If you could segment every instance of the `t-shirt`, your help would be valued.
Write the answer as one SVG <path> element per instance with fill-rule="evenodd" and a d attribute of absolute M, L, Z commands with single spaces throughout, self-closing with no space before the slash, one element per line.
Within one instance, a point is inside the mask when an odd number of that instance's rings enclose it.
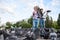
<path fill-rule="evenodd" d="M 38 13 L 35 11 L 33 11 L 33 19 L 38 19 Z"/>
<path fill-rule="evenodd" d="M 40 12 L 38 12 L 38 16 L 41 18 L 39 19 L 43 18 L 45 21 L 47 16 L 46 12 L 43 12 L 43 15 L 41 16 Z"/>
<path fill-rule="evenodd" d="M 38 19 L 39 16 L 41 19 L 42 17 L 45 21 L 47 16 L 45 11 L 45 14 L 43 11 L 43 16 L 41 17 L 41 16 L 40 12 L 33 11 L 33 19 Z"/>

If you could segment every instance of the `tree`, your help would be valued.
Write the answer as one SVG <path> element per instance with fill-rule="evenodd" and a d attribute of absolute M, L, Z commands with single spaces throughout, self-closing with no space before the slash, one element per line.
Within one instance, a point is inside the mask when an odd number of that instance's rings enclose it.
<path fill-rule="evenodd" d="M 60 30 L 60 13 L 57 20 L 57 24 Z"/>
<path fill-rule="evenodd" d="M 53 25 L 53 20 L 51 16 L 49 22 L 50 23 L 50 27 L 54 27 L 53 26 L 52 23 Z"/>
<path fill-rule="evenodd" d="M 24 20 L 16 22 L 13 26 L 25 28 L 31 28 L 32 27 L 31 24 L 30 24 Z"/>
<path fill-rule="evenodd" d="M 18 22 L 14 23 L 13 25 L 14 29 L 15 27 L 19 27 L 20 25 L 19 26 L 20 22 L 19 20 Z"/>
<path fill-rule="evenodd" d="M 46 18 L 45 25 L 45 27 L 50 28 L 52 27 L 53 21 L 51 16 L 50 19 L 48 15 Z"/>
<path fill-rule="evenodd" d="M 45 23 L 45 27 L 49 27 L 49 16 L 47 16 L 46 19 Z"/>
<path fill-rule="evenodd" d="M 54 21 L 53 24 L 53 28 L 58 29 L 57 21 Z"/>
<path fill-rule="evenodd" d="M 27 21 L 24 20 L 16 22 L 13 26 L 20 27 L 21 25 L 21 23 L 25 23 Z"/>
<path fill-rule="evenodd" d="M 19 25 L 23 28 L 31 28 L 32 27 L 31 24 L 24 22 L 23 22 Z"/>
<path fill-rule="evenodd" d="M 33 24 L 32 20 L 33 22 L 33 18 L 31 16 L 28 20 L 28 23 L 32 25 Z"/>
<path fill-rule="evenodd" d="M 6 27 L 7 29 L 11 28 L 12 24 L 13 23 L 7 22 L 6 23 Z"/>

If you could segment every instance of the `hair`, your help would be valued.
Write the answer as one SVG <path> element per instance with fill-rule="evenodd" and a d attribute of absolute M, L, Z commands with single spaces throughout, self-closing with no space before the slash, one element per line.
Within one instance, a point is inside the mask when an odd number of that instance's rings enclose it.
<path fill-rule="evenodd" d="M 38 11 L 41 15 L 42 18 L 43 14 L 41 10 L 44 10 L 41 8 L 42 9 L 38 8 Z"/>
<path fill-rule="evenodd" d="M 38 11 L 38 6 L 34 6 L 35 9 L 36 7 Z"/>

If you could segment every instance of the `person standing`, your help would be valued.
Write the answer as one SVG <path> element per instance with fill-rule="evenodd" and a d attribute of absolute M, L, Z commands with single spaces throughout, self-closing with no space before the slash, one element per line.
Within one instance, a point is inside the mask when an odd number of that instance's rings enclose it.
<path fill-rule="evenodd" d="M 45 23 L 45 19 L 48 13 L 49 12 L 43 12 L 43 9 L 42 8 L 38 8 L 38 14 L 40 27 L 40 35 L 43 39 L 44 35 L 44 33 Z"/>
<path fill-rule="evenodd" d="M 36 40 L 38 37 L 39 32 L 38 29 L 38 21 L 39 23 L 38 16 L 38 6 L 34 6 L 33 17 L 33 23 L 32 30 L 34 34 L 34 40 Z"/>
<path fill-rule="evenodd" d="M 39 15 L 40 19 L 39 17 L 40 21 L 39 20 L 40 23 L 40 28 L 44 28 L 44 19 L 43 15 L 44 15 L 42 7 L 40 10 L 40 8 L 38 9 Z"/>
<path fill-rule="evenodd" d="M 34 31 L 37 27 L 38 29 L 38 6 L 34 6 L 33 17 L 33 28 L 32 26 L 33 30 Z"/>

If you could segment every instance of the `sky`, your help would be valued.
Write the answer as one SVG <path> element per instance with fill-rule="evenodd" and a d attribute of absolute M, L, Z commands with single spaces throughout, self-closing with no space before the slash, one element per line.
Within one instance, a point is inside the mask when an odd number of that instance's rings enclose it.
<path fill-rule="evenodd" d="M 38 6 L 41 8 L 43 8 L 45 10 L 51 10 L 51 11 L 48 15 L 52 17 L 54 21 L 56 21 L 58 17 L 58 15 L 60 12 L 60 3 L 59 5 L 60 1 L 60 0 L 0 0 L 0 21 L 2 24 L 8 22 L 8 21 L 11 22 L 15 22 L 19 21 L 23 19 L 27 19 L 31 17 L 33 11 L 33 7 L 37 5 Z"/>

